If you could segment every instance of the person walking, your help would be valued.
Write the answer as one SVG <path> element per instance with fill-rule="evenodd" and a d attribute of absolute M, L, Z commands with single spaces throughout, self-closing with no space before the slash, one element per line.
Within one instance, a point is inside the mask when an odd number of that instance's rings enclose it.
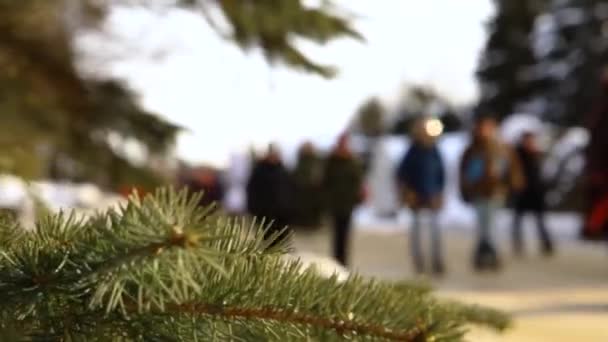
<path fill-rule="evenodd" d="M 201 193 L 201 197 L 199 203 L 200 207 L 209 207 L 211 205 L 219 206 L 224 196 L 224 188 L 218 171 L 209 167 L 200 167 L 191 170 L 189 177 L 185 185 L 192 193 Z"/>
<path fill-rule="evenodd" d="M 306 142 L 300 147 L 296 166 L 292 174 L 293 183 L 295 188 L 295 219 L 294 223 L 298 226 L 308 228 L 314 228 L 321 226 L 321 217 L 323 209 L 323 196 L 322 192 L 323 170 L 323 163 L 321 158 L 316 151 L 314 146 L 311 142 Z"/>
<path fill-rule="evenodd" d="M 522 169 L 525 182 L 525 186 L 515 196 L 514 206 L 513 241 L 513 247 L 515 255 L 520 256 L 524 254 L 524 244 L 522 234 L 522 223 L 525 213 L 531 213 L 535 216 L 539 236 L 541 244 L 541 250 L 543 254 L 548 256 L 552 255 L 554 251 L 552 239 L 546 227 L 544 216 L 545 210 L 545 185 L 541 176 L 541 156 L 536 141 L 536 137 L 534 133 L 530 132 L 525 132 L 522 136 L 516 150 Z"/>
<path fill-rule="evenodd" d="M 581 232 L 582 236 L 585 240 L 596 241 L 608 241 L 608 159 L 607 155 L 608 145 L 608 96 L 608 72 L 603 72 L 601 79 L 601 88 L 593 110 L 587 114 L 585 121 L 585 126 L 590 134 L 590 139 L 585 150 L 585 166 L 583 176 L 585 187 L 586 207 L 583 226 Z"/>
<path fill-rule="evenodd" d="M 348 265 L 348 248 L 353 210 L 360 203 L 363 174 L 362 166 L 359 161 L 353 154 L 348 145 L 348 137 L 343 134 L 339 139 L 334 149 L 330 155 L 325 165 L 323 186 L 325 191 L 328 210 L 333 220 L 334 231 L 333 244 L 334 258 L 344 266 Z"/>
<path fill-rule="evenodd" d="M 279 152 L 274 145 L 270 145 L 269 149 L 265 156 L 256 161 L 250 176 L 247 186 L 247 203 L 250 214 L 260 219 L 265 219 L 268 226 L 265 234 L 265 238 L 269 243 L 269 247 L 273 247 L 287 239 L 290 233 L 287 227 L 291 219 L 292 187 L 290 181 L 290 177 L 280 158 Z"/>
<path fill-rule="evenodd" d="M 432 272 L 440 276 L 445 270 L 442 252 L 440 228 L 438 222 L 438 212 L 442 206 L 445 183 L 445 175 L 444 164 L 436 143 L 436 136 L 429 131 L 429 125 L 433 122 L 426 117 L 417 121 L 412 132 L 412 144 L 404 156 L 397 170 L 397 179 L 404 203 L 412 210 L 413 218 L 410 239 L 410 248 L 415 271 L 422 274 L 425 270 L 424 258 L 421 245 L 421 216 L 423 212 L 428 210 L 430 217 Z"/>
<path fill-rule="evenodd" d="M 523 186 L 523 177 L 517 156 L 513 150 L 501 142 L 497 136 L 497 121 L 491 116 L 483 116 L 476 120 L 471 142 L 465 150 L 460 163 L 460 188 L 463 199 L 468 203 L 472 204 L 475 209 L 478 223 L 478 240 L 473 259 L 474 268 L 479 271 L 488 270 L 498 270 L 501 266 L 501 262 L 494 244 L 492 233 L 496 211 L 503 206 L 510 191 L 519 191 Z"/>

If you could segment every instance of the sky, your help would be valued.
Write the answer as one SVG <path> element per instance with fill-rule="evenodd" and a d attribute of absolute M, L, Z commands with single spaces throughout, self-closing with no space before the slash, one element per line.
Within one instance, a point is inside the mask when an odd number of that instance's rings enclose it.
<path fill-rule="evenodd" d="M 179 137 L 176 151 L 179 157 L 194 163 L 204 162 L 224 166 L 231 153 L 246 150 L 252 144 L 262 146 L 272 141 L 292 146 L 303 140 L 330 141 L 342 131 L 360 105 L 371 96 L 378 96 L 390 103 L 406 83 L 422 83 L 432 85 L 455 102 L 464 103 L 475 100 L 477 92 L 473 74 L 486 36 L 483 25 L 492 13 L 491 0 L 343 0 L 336 3 L 359 16 L 354 25 L 366 37 L 366 42 L 344 39 L 321 47 L 306 44 L 302 47 L 313 59 L 337 66 L 340 74 L 331 80 L 289 69 L 277 64 L 270 66 L 258 51 L 245 52 L 222 39 L 198 16 L 182 11 L 161 15 L 148 11 L 123 8 L 113 12 L 108 23 L 115 50 L 122 48 L 127 52 L 111 62 L 111 74 L 126 80 L 138 92 L 145 107 L 189 129 Z"/>

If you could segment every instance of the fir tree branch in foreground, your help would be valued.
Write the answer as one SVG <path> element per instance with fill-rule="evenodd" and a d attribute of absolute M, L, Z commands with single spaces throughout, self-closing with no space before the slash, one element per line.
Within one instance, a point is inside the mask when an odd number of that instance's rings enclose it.
<path fill-rule="evenodd" d="M 23 232 L 10 222 L 0 225 L 0 326 L 8 334 L 19 334 L 24 341 L 43 340 L 60 341 L 144 341 L 261 340 L 284 341 L 313 339 L 327 341 L 342 339 L 412 341 L 460 341 L 468 324 L 482 324 L 501 330 L 507 327 L 508 319 L 498 312 L 434 299 L 426 288 L 376 281 L 354 276 L 342 282 L 336 277 L 324 278 L 311 269 L 305 269 L 299 262 L 283 259 L 288 247 L 283 245 L 270 249 L 259 224 L 227 218 L 208 209 L 199 209 L 198 198 L 185 192 L 158 190 L 156 194 L 142 199 L 134 197 L 123 208 L 99 214 L 87 220 L 78 220 L 69 215 L 48 216 L 40 221 L 33 232 Z"/>

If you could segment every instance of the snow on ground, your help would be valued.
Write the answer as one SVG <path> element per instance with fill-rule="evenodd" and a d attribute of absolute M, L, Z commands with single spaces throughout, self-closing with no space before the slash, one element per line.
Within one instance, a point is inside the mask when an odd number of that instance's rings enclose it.
<path fill-rule="evenodd" d="M 41 201 L 46 208 L 54 212 L 73 209 L 76 213 L 85 214 L 91 211 L 101 210 L 118 205 L 125 200 L 116 194 L 106 193 L 102 192 L 99 188 L 94 185 L 85 183 L 78 184 L 72 183 L 58 183 L 45 181 L 27 182 L 17 177 L 9 175 L 0 175 L 0 208 L 8 208 L 17 210 L 24 227 L 32 227 L 34 223 L 35 209 L 35 201 Z"/>

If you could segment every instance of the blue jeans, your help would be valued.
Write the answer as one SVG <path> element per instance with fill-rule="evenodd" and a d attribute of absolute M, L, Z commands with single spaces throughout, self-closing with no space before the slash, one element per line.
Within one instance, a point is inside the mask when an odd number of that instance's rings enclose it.
<path fill-rule="evenodd" d="M 416 271 L 420 273 L 424 271 L 424 258 L 421 245 L 421 210 L 415 210 L 413 213 L 413 222 L 411 230 L 410 243 L 412 258 Z M 429 211 L 430 217 L 431 249 L 432 264 L 434 271 L 442 271 L 443 267 L 443 263 L 440 228 L 438 222 L 438 216 L 436 211 Z"/>
<path fill-rule="evenodd" d="M 479 241 L 484 241 L 488 242 L 492 245 L 492 227 L 494 223 L 495 217 L 496 212 L 500 205 L 499 201 L 491 199 L 480 199 L 475 202 L 474 207 L 476 212 L 478 228 L 478 235 Z"/>
<path fill-rule="evenodd" d="M 488 257 L 492 259 L 497 259 L 497 252 L 494 246 L 493 236 L 492 232 L 497 210 L 501 207 L 503 201 L 489 198 L 491 199 L 477 199 L 474 204 L 477 220 L 477 231 L 478 239 L 477 246 L 474 257 L 476 263 L 481 259 Z"/>

